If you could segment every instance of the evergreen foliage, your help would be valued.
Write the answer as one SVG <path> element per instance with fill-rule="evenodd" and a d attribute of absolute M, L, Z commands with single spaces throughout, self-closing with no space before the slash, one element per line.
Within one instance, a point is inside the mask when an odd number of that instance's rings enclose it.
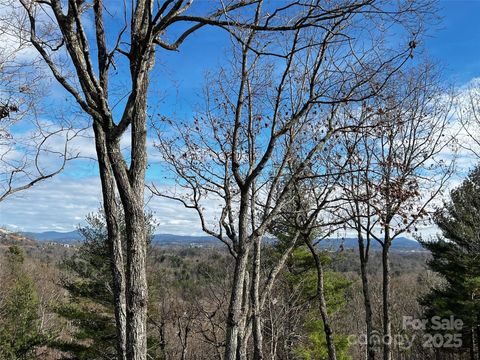
<path fill-rule="evenodd" d="M 8 289 L 5 300 L 0 309 L 0 359 L 5 360 L 25 360 L 36 359 L 36 349 L 46 344 L 47 338 L 40 332 L 39 300 L 33 281 L 29 275 L 24 271 L 24 254 L 22 249 L 16 246 L 11 246 L 8 250 L 6 257 L 9 271 L 4 281 L 7 283 L 6 289 Z"/>
<path fill-rule="evenodd" d="M 84 236 L 84 241 L 73 256 L 63 262 L 62 266 L 64 274 L 62 285 L 69 293 L 70 301 L 57 307 L 57 313 L 72 324 L 75 328 L 74 337 L 71 341 L 62 341 L 58 340 L 52 343 L 52 347 L 59 349 L 66 354 L 65 359 L 86 360 L 94 360 L 113 359 L 116 355 L 116 327 L 114 312 L 113 280 L 111 271 L 108 238 L 105 218 L 102 211 L 86 216 L 86 225 L 79 228 L 80 233 Z M 153 233 L 154 224 L 151 215 L 146 215 L 150 237 Z"/>
<path fill-rule="evenodd" d="M 431 252 L 432 257 L 428 264 L 430 269 L 442 275 L 445 281 L 443 285 L 435 288 L 421 300 L 426 309 L 426 317 L 430 319 L 435 316 L 446 318 L 453 316 L 463 321 L 463 347 L 470 347 L 480 335 L 480 258 L 480 166 L 477 166 L 460 186 L 451 192 L 451 200 L 435 213 L 435 222 L 442 231 L 442 236 L 435 241 L 422 241 L 422 245 Z"/>

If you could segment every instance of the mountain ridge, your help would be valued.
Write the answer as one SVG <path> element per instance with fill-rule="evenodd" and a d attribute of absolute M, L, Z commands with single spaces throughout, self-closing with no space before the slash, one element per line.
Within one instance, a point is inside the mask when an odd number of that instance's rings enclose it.
<path fill-rule="evenodd" d="M 159 245 L 185 245 L 194 244 L 201 245 L 211 244 L 213 245 L 221 243 L 213 237 L 205 235 L 201 236 L 180 235 L 164 233 L 154 234 L 153 243 Z M 67 232 L 50 231 L 42 232 L 24 232 L 20 234 L 26 237 L 31 238 L 40 242 L 49 241 L 61 243 L 73 243 L 82 241 L 83 237 L 78 230 Z M 358 248 L 358 243 L 356 238 L 346 237 L 348 238 L 333 238 L 322 240 L 319 244 L 320 248 L 333 249 L 337 249 L 341 247 L 346 248 Z M 394 239 L 392 247 L 395 250 L 420 251 L 424 248 L 415 240 L 404 237 Z M 376 241 L 372 241 L 371 248 L 377 250 L 381 248 L 380 244 Z"/>

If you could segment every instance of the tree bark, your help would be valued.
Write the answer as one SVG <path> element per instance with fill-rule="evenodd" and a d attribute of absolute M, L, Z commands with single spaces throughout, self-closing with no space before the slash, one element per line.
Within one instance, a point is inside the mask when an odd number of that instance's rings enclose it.
<path fill-rule="evenodd" d="M 366 328 L 367 342 L 366 357 L 367 360 L 375 360 L 375 352 L 373 340 L 373 331 L 372 310 L 367 267 L 368 263 L 368 251 L 365 247 L 364 239 L 359 229 L 358 235 L 358 239 L 360 260 L 360 264 L 362 287 L 363 294 L 364 300 L 365 316 Z"/>
<path fill-rule="evenodd" d="M 324 278 L 323 267 L 320 259 L 316 251 L 309 238 L 305 238 L 305 242 L 309 249 L 314 259 L 315 264 L 317 273 L 317 297 L 319 309 L 322 319 L 324 326 L 324 332 L 326 337 L 326 341 L 328 350 L 328 356 L 329 360 L 336 360 L 336 351 L 333 336 L 333 331 L 330 324 L 330 321 L 327 310 L 327 306 L 324 291 Z"/>
<path fill-rule="evenodd" d="M 470 360 L 476 360 L 475 357 L 475 333 L 473 327 L 470 330 L 470 346 L 469 348 Z"/>
<path fill-rule="evenodd" d="M 237 253 L 230 301 L 226 325 L 227 326 L 226 333 L 226 337 L 225 360 L 237 360 L 237 349 L 239 346 L 238 339 L 241 326 L 243 311 L 244 285 L 246 276 L 248 257 L 248 249 L 242 248 Z"/>
<path fill-rule="evenodd" d="M 127 254 L 126 285 L 127 323 L 126 343 L 127 347 L 127 360 L 147 360 L 147 314 L 148 292 L 146 269 L 147 238 L 144 209 L 145 176 L 147 164 L 147 126 L 146 122 L 147 114 L 147 95 L 149 83 L 148 75 L 154 63 L 154 47 L 150 44 L 146 48 L 138 49 L 138 54 L 141 58 L 131 69 L 131 74 L 137 96 L 131 111 L 131 160 L 128 168 L 121 151 L 118 137 L 110 143 L 109 153 L 124 212 L 126 228 L 126 244 Z"/>
<path fill-rule="evenodd" d="M 390 307 L 390 269 L 389 254 L 389 250 L 391 243 L 389 237 L 388 230 L 387 228 L 385 235 L 385 241 L 382 248 L 382 258 L 383 280 L 383 346 L 384 352 L 383 356 L 384 360 L 392 360 L 391 347 L 391 330 Z"/>
<path fill-rule="evenodd" d="M 251 308 L 250 307 L 249 297 L 250 277 L 249 271 L 247 270 L 245 275 L 243 291 L 242 309 L 241 318 L 237 339 L 238 339 L 237 348 L 237 360 L 247 360 L 248 356 L 248 342 L 251 335 L 251 327 L 248 323 L 248 316 L 249 318 Z"/>
<path fill-rule="evenodd" d="M 145 360 L 147 357 L 147 309 L 148 293 L 146 273 L 146 235 L 145 231 L 143 205 L 143 191 L 142 198 L 139 198 L 131 211 L 126 210 L 127 246 L 127 291 L 126 295 L 127 303 L 127 360 Z"/>
<path fill-rule="evenodd" d="M 253 271 L 251 292 L 252 314 L 253 321 L 252 323 L 254 351 L 253 360 L 263 360 L 263 344 L 262 327 L 261 308 L 259 292 L 260 283 L 261 247 L 261 237 L 254 238 L 253 261 Z"/>
<path fill-rule="evenodd" d="M 476 331 L 475 331 L 477 343 L 476 342 L 477 348 L 477 356 L 480 360 L 480 325 L 477 325 L 476 327 Z"/>
<path fill-rule="evenodd" d="M 248 191 L 243 190 L 240 199 L 238 242 L 235 248 L 236 253 L 234 274 L 226 324 L 226 335 L 225 360 L 240 360 L 247 357 L 242 354 L 243 342 L 245 334 L 247 312 L 248 308 L 247 303 L 249 299 L 248 292 L 250 280 L 248 278 L 248 261 L 251 248 L 251 242 L 247 234 L 248 230 L 249 200 Z"/>
<path fill-rule="evenodd" d="M 111 257 L 111 267 L 113 282 L 114 308 L 116 323 L 116 338 L 117 358 L 120 360 L 126 360 L 126 310 L 125 287 L 125 266 L 123 257 L 122 236 L 119 229 L 118 220 L 119 211 L 116 201 L 115 186 L 115 182 L 108 156 L 105 133 L 98 124 L 98 122 L 94 122 L 94 129 L 96 150 L 99 166 L 99 171 L 101 180 L 103 199 L 103 204 L 108 234 L 108 241 Z"/>
<path fill-rule="evenodd" d="M 142 153 L 142 139 L 131 140 L 139 145 L 137 151 L 132 151 L 132 160 L 130 169 L 126 172 L 126 165 L 123 158 L 118 141 L 109 144 L 109 154 L 124 212 L 126 229 L 126 291 L 125 295 L 126 301 L 126 319 L 127 323 L 126 330 L 126 360 L 145 360 L 147 356 L 147 337 L 146 330 L 148 294 L 146 272 L 146 257 L 147 239 L 144 211 L 144 174 L 146 167 L 146 153 Z M 139 131 L 135 132 L 132 126 L 132 137 L 145 136 L 145 132 Z"/>

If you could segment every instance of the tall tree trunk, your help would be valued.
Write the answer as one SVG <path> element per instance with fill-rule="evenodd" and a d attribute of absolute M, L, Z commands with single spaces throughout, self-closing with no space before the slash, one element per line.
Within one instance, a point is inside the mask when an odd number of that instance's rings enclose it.
<path fill-rule="evenodd" d="M 109 153 L 125 216 L 127 257 L 126 262 L 126 293 L 127 315 L 126 349 L 127 360 L 147 360 L 147 314 L 148 292 L 146 269 L 147 235 L 144 208 L 144 199 L 145 177 L 147 165 L 147 97 L 149 82 L 148 75 L 154 64 L 155 57 L 154 48 L 151 43 L 146 42 L 146 46 L 137 48 L 136 45 L 132 46 L 132 53 L 139 57 L 134 64 L 131 64 L 131 72 L 133 88 L 137 95 L 132 105 L 130 117 L 131 131 L 131 146 L 130 163 L 128 167 L 121 152 L 118 137 L 109 143 Z M 137 6 L 137 11 L 142 12 L 142 7 Z M 132 33 L 132 40 L 137 36 Z M 148 16 L 148 10 L 143 16 Z"/>
<path fill-rule="evenodd" d="M 373 340 L 373 329 L 372 310 L 367 267 L 368 263 L 368 245 L 365 247 L 364 239 L 361 233 L 361 230 L 358 230 L 358 238 L 359 250 L 360 264 L 362 287 L 364 302 L 365 313 L 366 331 L 367 340 L 366 359 L 369 360 L 375 360 L 375 352 Z"/>
<path fill-rule="evenodd" d="M 228 312 L 226 326 L 226 339 L 225 356 L 224 360 L 241 360 L 240 353 L 243 347 L 243 342 L 245 334 L 246 320 L 247 312 L 248 308 L 247 304 L 248 300 L 248 290 L 250 281 L 248 277 L 247 267 L 251 245 L 251 241 L 247 235 L 248 227 L 249 203 L 249 198 L 248 191 L 243 190 L 240 199 L 238 241 L 235 248 L 236 252 L 234 274 Z"/>
<path fill-rule="evenodd" d="M 146 271 L 146 261 L 147 237 L 144 210 L 144 183 L 147 162 L 146 155 L 146 97 L 142 97 L 135 105 L 134 116 L 131 122 L 132 146 L 130 168 L 126 163 L 121 152 L 119 141 L 115 140 L 109 143 L 109 154 L 124 212 L 126 228 L 126 302 L 127 306 L 126 351 L 126 360 L 147 360 L 147 311 L 148 293 Z M 147 87 L 147 82 L 143 84 L 145 92 Z"/>
<path fill-rule="evenodd" d="M 261 237 L 257 237 L 254 239 L 253 260 L 253 271 L 251 291 L 251 295 L 252 315 L 253 321 L 252 323 L 254 351 L 253 360 L 263 360 L 263 343 L 262 328 L 261 307 L 259 294 L 261 265 Z"/>
<path fill-rule="evenodd" d="M 470 356 L 470 360 L 476 360 L 475 357 L 475 333 L 473 328 L 474 327 L 470 328 L 470 345 L 469 350 Z"/>
<path fill-rule="evenodd" d="M 314 259 L 315 264 L 317 273 L 317 297 L 319 308 L 323 323 L 324 327 L 324 334 L 325 332 L 329 360 L 336 360 L 336 351 L 333 336 L 333 331 L 330 324 L 330 320 L 328 315 L 326 302 L 324 290 L 324 279 L 323 266 L 319 257 L 317 253 L 308 236 L 306 236 L 304 240 L 310 251 Z"/>
<path fill-rule="evenodd" d="M 103 204 L 108 234 L 108 241 L 110 253 L 110 258 L 113 283 L 114 307 L 116 326 L 116 342 L 117 356 L 118 360 L 126 360 L 126 310 L 125 287 L 125 266 L 123 257 L 122 236 L 120 232 L 118 221 L 119 210 L 116 202 L 115 183 L 107 152 L 105 135 L 98 122 L 94 122 L 94 129 L 96 150 L 99 166 L 99 171 L 101 180 L 103 199 Z"/>
<path fill-rule="evenodd" d="M 476 332 L 477 346 L 477 356 L 479 360 L 480 358 L 480 325 L 477 325 L 476 328 Z"/>
<path fill-rule="evenodd" d="M 162 319 L 160 323 L 159 332 L 159 336 L 160 340 L 159 345 L 160 351 L 160 355 L 162 359 L 167 359 L 166 351 L 167 343 L 165 329 L 165 319 L 164 321 L 163 316 L 162 314 Z"/>
<path fill-rule="evenodd" d="M 188 348 L 188 339 L 190 330 L 190 326 L 188 323 L 185 328 L 184 338 L 182 340 L 181 333 L 180 334 L 180 340 L 182 345 L 182 349 L 181 360 L 187 360 Z"/>
<path fill-rule="evenodd" d="M 227 318 L 226 329 L 226 337 L 225 360 L 237 360 L 237 350 L 239 346 L 238 339 L 242 324 L 243 313 L 244 293 L 245 281 L 247 269 L 248 255 L 248 249 L 243 246 L 237 253 L 235 264 L 234 275 Z"/>
<path fill-rule="evenodd" d="M 145 222 L 143 202 L 143 191 L 142 197 L 137 199 L 135 206 L 131 209 L 126 210 L 127 248 L 127 291 L 126 295 L 127 303 L 127 360 L 145 360 L 147 357 L 147 311 L 148 293 L 146 273 L 146 241 Z"/>
<path fill-rule="evenodd" d="M 249 319 L 251 307 L 250 306 L 249 290 L 250 284 L 250 277 L 248 269 L 245 275 L 243 292 L 242 311 L 241 319 L 237 339 L 238 339 L 237 348 L 237 360 L 246 360 L 248 356 L 248 342 L 251 335 L 251 324 L 249 324 Z"/>
<path fill-rule="evenodd" d="M 384 352 L 383 356 L 384 360 L 392 360 L 391 345 L 391 330 L 390 307 L 390 270 L 389 253 L 389 249 L 391 245 L 391 241 L 389 237 L 389 231 L 387 227 L 384 240 L 385 239 L 382 249 L 382 258 L 383 280 L 383 292 L 382 296 L 383 302 L 383 346 Z"/>

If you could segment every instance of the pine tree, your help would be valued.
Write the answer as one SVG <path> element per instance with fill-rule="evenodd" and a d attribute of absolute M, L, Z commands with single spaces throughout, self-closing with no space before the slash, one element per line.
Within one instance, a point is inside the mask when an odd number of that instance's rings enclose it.
<path fill-rule="evenodd" d="M 470 359 L 480 359 L 480 258 L 480 166 L 477 166 L 460 186 L 451 192 L 451 200 L 435 214 L 435 222 L 442 231 L 442 236 L 435 241 L 422 241 L 422 245 L 431 252 L 432 257 L 428 264 L 430 269 L 440 274 L 446 280 L 443 286 L 432 289 L 421 301 L 426 307 L 426 316 L 429 320 L 434 316 L 445 318 L 453 317 L 463 320 L 463 345 L 470 353 Z"/>
<path fill-rule="evenodd" d="M 51 346 L 62 351 L 66 354 L 66 359 L 85 360 L 95 360 L 112 359 L 116 357 L 116 327 L 114 311 L 113 277 L 111 271 L 106 221 L 102 211 L 86 216 L 86 225 L 78 228 L 84 239 L 83 243 L 79 246 L 78 251 L 61 265 L 64 275 L 61 285 L 69 292 L 69 302 L 58 306 L 57 313 L 72 324 L 75 328 L 71 341 L 58 341 L 52 342 Z M 146 219 L 150 238 L 153 233 L 154 223 L 151 215 L 146 214 Z"/>
<path fill-rule="evenodd" d="M 278 281 L 281 285 L 279 290 L 287 298 L 292 294 L 299 294 L 298 301 L 305 310 L 302 316 L 302 325 L 301 336 L 295 333 L 299 330 L 290 329 L 289 333 L 294 334 L 295 339 L 291 338 L 284 339 L 289 357 L 305 360 L 329 360 L 328 346 L 323 322 L 316 301 L 318 294 L 317 282 L 318 276 L 314 259 L 310 250 L 304 243 L 299 241 L 289 256 L 281 277 Z M 324 271 L 324 289 L 328 314 L 332 316 L 346 307 L 346 293 L 352 284 L 344 275 L 330 271 Z M 296 229 L 287 221 L 278 218 L 270 230 L 276 236 L 277 240 L 272 248 L 270 256 L 279 257 L 290 245 Z M 347 336 L 337 332 L 333 337 L 337 360 L 350 360 L 349 351 L 350 347 Z M 322 266 L 327 267 L 331 263 L 332 259 L 328 252 L 316 249 Z M 317 234 L 313 231 L 311 242 Z M 292 304 L 292 306 L 299 306 L 299 304 Z"/>
<path fill-rule="evenodd" d="M 47 337 L 40 332 L 39 300 L 34 285 L 33 281 L 24 270 L 24 254 L 22 249 L 16 246 L 12 246 L 8 250 L 6 257 L 8 268 L 8 273 L 5 280 L 7 284 L 6 288 L 8 292 L 4 303 L 0 309 L 0 359 L 5 360 L 25 360 L 36 359 L 36 349 L 41 346 L 45 345 L 47 341 Z"/>
<path fill-rule="evenodd" d="M 304 321 L 305 333 L 300 344 L 297 345 L 294 352 L 300 359 L 309 360 L 329 360 L 326 338 L 324 330 L 324 325 L 318 310 L 318 306 L 310 306 L 308 311 L 306 312 Z M 286 276 L 293 286 L 301 286 L 304 301 L 310 302 L 315 298 L 317 290 L 317 275 L 311 254 L 305 246 L 301 246 L 292 253 L 291 262 L 287 267 L 287 272 Z M 324 289 L 327 302 L 327 309 L 331 317 L 346 306 L 346 292 L 352 284 L 344 275 L 326 270 L 324 278 Z M 349 351 L 349 346 L 346 335 L 336 333 L 334 337 L 337 360 L 350 360 Z M 322 262 L 326 266 L 332 261 L 331 257 L 325 252 L 318 252 Z"/>

